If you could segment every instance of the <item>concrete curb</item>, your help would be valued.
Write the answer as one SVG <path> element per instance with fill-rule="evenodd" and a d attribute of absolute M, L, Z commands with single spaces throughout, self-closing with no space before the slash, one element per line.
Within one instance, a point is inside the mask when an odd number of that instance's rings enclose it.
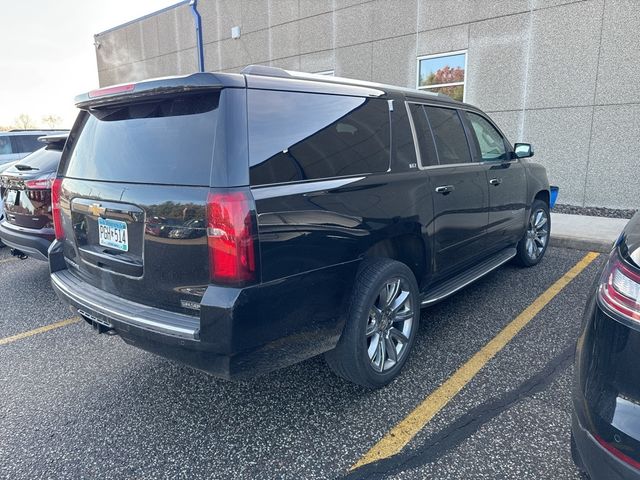
<path fill-rule="evenodd" d="M 604 253 L 608 253 L 612 250 L 613 243 L 609 241 L 598 240 L 559 235 L 554 235 L 552 231 L 550 242 L 550 246 L 580 250 L 586 250 Z"/>

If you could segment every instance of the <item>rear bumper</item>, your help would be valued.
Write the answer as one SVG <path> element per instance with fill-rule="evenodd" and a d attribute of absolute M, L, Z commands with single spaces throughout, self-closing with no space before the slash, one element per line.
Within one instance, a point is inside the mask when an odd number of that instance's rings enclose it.
<path fill-rule="evenodd" d="M 577 415 L 574 412 L 572 424 L 572 432 L 576 445 L 577 452 L 580 458 L 576 463 L 579 463 L 589 475 L 592 480 L 640 480 L 640 471 L 634 468 L 617 458 L 600 445 L 596 440 L 581 423 Z"/>
<path fill-rule="evenodd" d="M 51 240 L 42 236 L 37 234 L 25 233 L 6 226 L 6 220 L 0 223 L 0 238 L 5 245 L 19 250 L 32 257 L 40 260 L 47 261 L 48 257 L 48 249 L 51 244 Z"/>
<path fill-rule="evenodd" d="M 127 343 L 226 379 L 245 379 L 296 363 L 334 348 L 342 331 L 346 303 L 357 267 L 357 261 L 277 281 L 243 288 L 208 287 L 202 299 L 200 316 L 190 316 L 147 306 L 124 299 L 87 284 L 66 268 L 66 264 L 55 243 L 50 252 L 51 283 L 58 296 L 86 318 L 114 329 Z"/>
<path fill-rule="evenodd" d="M 52 285 L 58 296 L 89 317 L 105 325 L 127 325 L 159 334 L 186 340 L 198 340 L 199 334 L 199 319 L 195 317 L 184 315 L 139 304 L 123 299 L 94 287 L 83 282 L 67 270 L 62 270 L 51 274 Z"/>

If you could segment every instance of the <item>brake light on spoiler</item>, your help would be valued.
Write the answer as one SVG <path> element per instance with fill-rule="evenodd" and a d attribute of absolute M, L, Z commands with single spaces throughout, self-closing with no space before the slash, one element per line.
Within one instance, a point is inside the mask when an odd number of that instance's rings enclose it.
<path fill-rule="evenodd" d="M 120 93 L 130 92 L 135 89 L 135 84 L 131 83 L 132 84 L 125 84 L 112 86 L 99 89 L 93 90 L 88 93 L 88 98 L 96 98 L 108 95 Z"/>

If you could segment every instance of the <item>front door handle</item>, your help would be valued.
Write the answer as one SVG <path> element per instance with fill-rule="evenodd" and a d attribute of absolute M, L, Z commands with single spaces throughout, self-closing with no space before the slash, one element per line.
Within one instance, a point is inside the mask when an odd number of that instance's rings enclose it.
<path fill-rule="evenodd" d="M 489 182 L 490 184 L 496 186 L 500 185 L 502 183 L 502 179 L 500 178 L 493 178 L 489 180 Z"/>
<path fill-rule="evenodd" d="M 455 189 L 453 185 L 442 185 L 444 186 L 439 186 L 435 188 L 435 192 L 438 193 L 445 195 L 449 194 L 451 192 Z"/>

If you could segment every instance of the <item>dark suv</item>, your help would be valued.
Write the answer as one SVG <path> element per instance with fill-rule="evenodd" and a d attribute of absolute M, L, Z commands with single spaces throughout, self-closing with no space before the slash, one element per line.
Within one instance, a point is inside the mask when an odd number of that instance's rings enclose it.
<path fill-rule="evenodd" d="M 491 120 L 476 108 L 441 95 L 343 79 L 307 75 L 266 67 L 249 67 L 241 74 L 203 73 L 105 88 L 76 98 L 81 111 L 66 144 L 52 194 L 57 239 L 49 251 L 52 284 L 58 295 L 99 331 L 114 330 L 128 343 L 225 378 L 242 378 L 270 371 L 322 353 L 335 373 L 367 387 L 382 387 L 398 374 L 415 340 L 421 308 L 435 303 L 511 259 L 529 266 L 541 261 L 549 238 L 549 186 L 544 168 L 521 158 L 533 155 L 529 144 L 517 144 L 514 150 Z"/>

